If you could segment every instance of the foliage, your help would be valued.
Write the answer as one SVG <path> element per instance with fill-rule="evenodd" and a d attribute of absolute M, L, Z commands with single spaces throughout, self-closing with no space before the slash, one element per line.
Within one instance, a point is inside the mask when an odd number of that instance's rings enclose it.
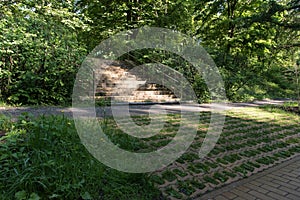
<path fill-rule="evenodd" d="M 72 1 L 58 1 L 54 0 L 50 2 L 40 1 L 1 1 L 0 4 L 1 9 L 0 14 L 0 50 L 0 98 L 5 100 L 10 103 L 35 104 L 63 104 L 70 101 L 70 98 L 75 75 L 82 59 L 86 52 L 84 47 L 78 40 L 77 35 L 79 30 L 83 30 L 87 28 L 81 16 L 73 12 Z"/>
<path fill-rule="evenodd" d="M 7 118 L 1 117 L 0 124 L 0 131 L 4 128 L 8 134 L 0 139 L 0 199 L 88 199 L 158 199 L 159 193 L 149 181 L 146 174 L 129 174 L 113 170 L 103 165 L 93 158 L 81 143 L 75 129 L 73 121 L 63 117 L 42 117 L 38 119 L 31 118 L 28 114 L 24 114 L 19 118 L 18 122 L 11 124 L 7 124 Z"/>
<path fill-rule="evenodd" d="M 138 0 L 122 0 L 124 1 L 108 0 L 99 1 L 97 0 L 78 0 L 76 4 L 76 9 L 81 13 L 83 13 L 91 19 L 90 23 L 91 29 L 82 35 L 82 39 L 87 43 L 89 51 L 91 50 L 103 40 L 118 32 L 132 29 L 144 26 L 153 26 L 174 29 L 192 35 L 194 30 L 193 17 L 193 11 L 196 0 L 148 0 L 144 1 Z M 130 38 L 134 38 L 138 32 L 133 32 Z"/>
<path fill-rule="evenodd" d="M 299 46 L 299 23 L 296 18 L 300 5 L 295 1 L 282 1 L 280 2 L 271 0 L 265 1 L 260 0 L 242 1 L 238 0 L 216 1 L 208 0 L 206 1 L 200 1 L 197 7 L 195 19 L 197 20 L 198 27 L 197 34 L 202 41 L 202 45 L 208 49 L 215 61 L 225 80 L 225 86 L 228 97 L 232 100 L 238 100 L 245 94 L 249 94 L 247 88 L 251 89 L 256 86 L 263 89 L 267 88 L 263 85 L 268 82 L 276 84 L 280 88 L 288 87 L 292 84 L 282 81 L 281 75 L 290 61 L 293 54 L 291 51 Z M 291 94 L 285 92 L 284 96 L 290 96 Z M 264 95 L 268 94 L 268 91 L 264 91 Z M 278 71 L 274 74 L 274 68 Z M 277 76 L 274 81 L 274 76 Z"/>
<path fill-rule="evenodd" d="M 76 73 L 84 57 L 102 41 L 118 32 L 144 26 L 152 26 L 168 28 L 182 32 L 196 39 L 212 56 L 223 77 L 228 98 L 233 101 L 250 100 L 257 98 L 296 97 L 299 89 L 298 73 L 295 69 L 295 64 L 299 58 L 299 14 L 300 6 L 298 0 L 285 0 L 281 1 L 269 0 L 251 0 L 247 1 L 237 0 L 204 0 L 200 1 L 192 0 L 126 0 L 122 1 L 74 0 L 61 1 L 57 0 L 41 1 L 31 0 L 0 1 L 1 10 L 0 15 L 0 99 L 6 103 L 15 104 L 61 104 L 70 103 L 73 84 Z M 122 58 L 137 64 L 153 60 L 167 64 L 185 75 L 193 87 L 200 102 L 208 101 L 210 97 L 205 84 L 201 76 L 195 74 L 194 70 L 177 56 L 161 51 L 149 51 L 131 52 Z M 139 31 L 133 31 L 129 39 L 134 39 Z"/>
<path fill-rule="evenodd" d="M 121 3 L 113 1 L 108 2 L 88 1 L 83 0 L 78 3 L 78 8 L 93 20 L 92 29 L 86 36 L 95 38 L 95 40 L 88 40 L 89 45 L 92 41 L 94 43 L 88 47 L 92 48 L 102 40 L 117 32 L 146 25 L 170 28 L 178 30 L 193 36 L 200 41 L 213 57 L 225 81 L 227 95 L 230 100 L 250 100 L 256 98 L 296 97 L 294 82 L 287 77 L 282 75 L 291 62 L 291 57 L 294 53 L 294 49 L 300 46 L 297 38 L 299 34 L 297 14 L 299 10 L 299 3 L 293 0 L 277 2 L 273 1 L 252 0 L 247 3 L 239 0 L 217 1 L 208 0 L 202 1 L 178 1 L 174 0 L 162 1 L 148 1 L 128 0 Z M 209 94 L 202 78 L 196 75 L 194 71 L 177 57 L 161 51 L 148 51 L 126 53 L 122 59 L 131 61 L 136 64 L 140 64 L 152 61 L 160 62 L 174 68 L 185 75 L 191 83 L 200 102 L 209 100 Z M 133 32 L 133 39 L 138 32 Z"/>

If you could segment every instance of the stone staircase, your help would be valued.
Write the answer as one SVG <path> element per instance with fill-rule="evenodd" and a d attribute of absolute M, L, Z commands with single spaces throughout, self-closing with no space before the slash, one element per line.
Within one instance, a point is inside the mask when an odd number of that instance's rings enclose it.
<path fill-rule="evenodd" d="M 107 100 L 111 99 L 113 102 L 120 103 L 124 102 L 135 103 L 149 102 L 150 103 L 172 103 L 179 102 L 180 99 L 175 96 L 174 93 L 167 88 L 161 85 L 154 83 L 149 82 L 140 74 L 135 74 L 131 71 L 129 71 L 131 67 L 121 62 L 115 62 L 108 65 L 102 65 L 94 70 L 95 83 L 96 90 L 95 97 L 95 101 L 103 99 Z"/>

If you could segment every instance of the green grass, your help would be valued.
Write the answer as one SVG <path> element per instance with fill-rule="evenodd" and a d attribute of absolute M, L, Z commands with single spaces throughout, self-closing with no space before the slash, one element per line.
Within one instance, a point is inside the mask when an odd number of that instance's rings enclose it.
<path fill-rule="evenodd" d="M 6 103 L 0 100 L 0 107 L 6 107 L 8 105 Z"/>
<path fill-rule="evenodd" d="M 76 131 L 73 121 L 61 116 L 57 116 L 41 117 L 36 120 L 24 115 L 17 122 L 13 123 L 6 117 L 0 116 L 0 130 L 5 131 L 7 135 L 0 139 L 0 199 L 106 199 L 158 199 L 161 193 L 154 187 L 147 174 L 132 174 L 124 173 L 108 168 L 92 157 L 81 143 Z"/>
<path fill-rule="evenodd" d="M 291 102 L 284 102 L 283 105 L 285 107 L 297 107 L 298 106 L 298 102 L 294 101 L 289 101 Z"/>
<path fill-rule="evenodd" d="M 34 119 L 27 115 L 22 115 L 17 122 L 13 123 L 8 117 L 0 116 L 0 131 L 9 133 L 0 139 L 0 199 L 33 199 L 37 197 L 45 199 L 162 199 L 161 192 L 166 198 L 171 197 L 181 199 L 187 198 L 194 194 L 197 189 L 205 191 L 209 187 L 217 187 L 229 183 L 231 178 L 240 179 L 250 175 L 255 172 L 258 167 L 269 167 L 300 152 L 299 139 L 298 134 L 300 130 L 298 115 L 292 114 L 271 106 L 260 108 L 245 109 L 241 112 L 230 111 L 226 113 L 226 123 L 219 140 L 212 152 L 204 159 L 200 161 L 197 153 L 207 132 L 210 118 L 210 112 L 202 112 L 195 140 L 187 151 L 171 165 L 160 171 L 149 174 L 129 174 L 116 171 L 105 166 L 92 157 L 81 143 L 72 121 L 63 117 L 42 117 Z M 142 139 L 131 136 L 118 129 L 115 121 L 111 118 L 106 118 L 100 122 L 105 133 L 114 144 L 125 150 L 138 153 L 154 151 L 168 144 L 177 133 L 180 119 L 178 114 L 172 114 L 167 116 L 166 124 L 157 135 Z M 140 125 L 148 125 L 150 121 L 149 116 L 135 116 L 132 120 Z"/>

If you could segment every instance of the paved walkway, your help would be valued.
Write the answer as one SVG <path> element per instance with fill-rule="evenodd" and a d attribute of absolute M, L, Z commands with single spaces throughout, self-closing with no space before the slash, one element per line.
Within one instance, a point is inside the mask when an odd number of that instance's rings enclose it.
<path fill-rule="evenodd" d="M 262 200 L 300 200 L 300 155 L 288 161 L 280 164 L 272 168 L 260 173 L 254 175 L 248 178 L 241 180 L 219 189 L 213 191 L 203 196 L 198 199 L 205 200 L 211 199 L 218 200 L 228 200 L 226 199 L 245 200 L 259 199 Z"/>
<path fill-rule="evenodd" d="M 221 104 L 213 105 L 216 107 L 212 107 L 213 104 L 187 104 L 183 105 L 175 104 L 162 104 L 158 105 L 144 104 L 137 104 L 129 106 L 131 115 L 140 115 L 152 113 L 157 114 L 167 111 L 169 113 L 192 112 L 198 112 L 209 111 L 213 109 L 211 108 L 224 110 L 227 109 L 238 109 L 246 107 L 256 107 L 264 105 L 279 105 L 290 100 L 264 100 L 262 101 L 256 101 L 249 103 L 233 103 Z M 68 108 L 58 107 L 54 107 L 48 106 L 50 107 L 0 107 L 0 114 L 4 114 L 9 115 L 13 117 L 16 117 L 20 115 L 25 112 L 30 113 L 36 116 L 41 115 L 60 115 L 62 114 L 68 117 L 72 117 L 72 112 L 74 111 L 78 112 L 75 108 L 67 107 Z M 95 109 L 97 117 L 112 116 L 112 111 L 110 105 L 105 107 L 101 107 L 91 108 L 91 110 Z M 118 115 L 122 116 L 126 110 L 123 110 L 128 106 L 122 105 L 118 105 L 116 110 L 117 110 Z"/>

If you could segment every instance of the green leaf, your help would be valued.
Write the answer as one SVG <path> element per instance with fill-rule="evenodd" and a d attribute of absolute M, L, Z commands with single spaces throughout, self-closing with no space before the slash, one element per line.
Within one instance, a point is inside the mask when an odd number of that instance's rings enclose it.
<path fill-rule="evenodd" d="M 87 192 L 86 192 L 82 195 L 81 196 L 84 200 L 88 200 L 92 199 L 91 195 Z"/>
<path fill-rule="evenodd" d="M 25 200 L 27 195 L 26 191 L 22 190 L 23 191 L 20 191 L 15 194 L 15 198 L 18 200 Z"/>
<path fill-rule="evenodd" d="M 28 200 L 40 200 L 40 197 L 35 193 L 31 193 L 31 194 Z"/>

